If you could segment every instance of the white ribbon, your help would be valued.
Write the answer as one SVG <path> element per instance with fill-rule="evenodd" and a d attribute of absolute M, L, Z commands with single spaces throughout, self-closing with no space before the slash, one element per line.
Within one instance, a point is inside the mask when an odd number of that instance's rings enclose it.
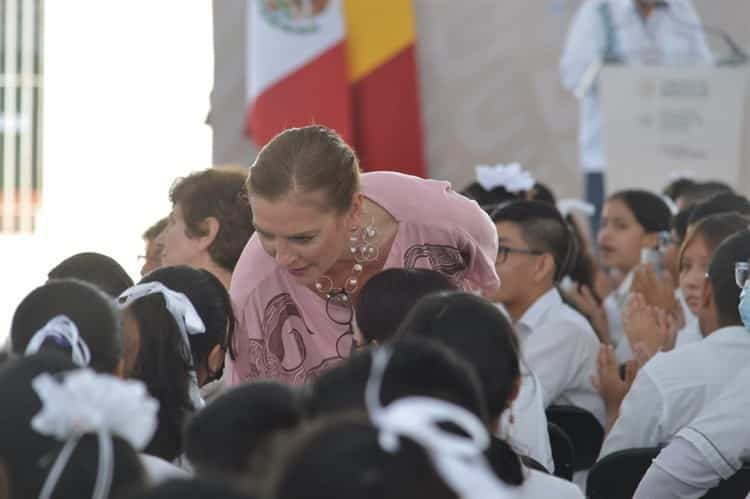
<path fill-rule="evenodd" d="M 557 206 L 559 212 L 565 217 L 575 211 L 588 216 L 593 216 L 596 210 L 594 205 L 579 199 L 571 198 L 566 198 L 558 201 Z"/>
<path fill-rule="evenodd" d="M 661 199 L 662 199 L 669 209 L 670 213 L 672 216 L 676 215 L 679 211 L 679 209 L 676 204 L 670 197 L 664 195 L 660 195 Z"/>
<path fill-rule="evenodd" d="M 109 494 L 114 467 L 114 455 L 111 436 L 115 435 L 126 440 L 135 450 L 140 450 L 148 444 L 157 427 L 158 402 L 149 396 L 145 387 L 141 382 L 130 380 L 126 381 L 109 375 L 97 374 L 87 368 L 67 373 L 61 382 L 48 373 L 43 373 L 32 379 L 32 387 L 40 398 L 42 409 L 31 419 L 31 427 L 36 432 L 65 442 L 42 487 L 39 499 L 49 499 L 81 437 L 89 432 L 98 434 L 99 454 L 96 483 L 92 495 L 92 499 L 106 499 Z"/>
<path fill-rule="evenodd" d="M 531 190 L 535 184 L 535 180 L 528 171 L 524 170 L 519 163 L 512 163 L 508 165 L 479 165 L 475 167 L 477 181 L 482 188 L 488 191 L 498 187 L 504 187 L 506 191 L 513 193 Z"/>
<path fill-rule="evenodd" d="M 392 453 L 398 451 L 399 437 L 405 437 L 414 441 L 426 451 L 441 478 L 461 499 L 501 499 L 509 488 L 496 477 L 486 460 L 483 453 L 490 443 L 490 435 L 480 419 L 463 408 L 444 401 L 418 396 L 401 398 L 383 408 L 379 400 L 382 381 L 391 354 L 389 347 L 382 347 L 373 351 L 371 373 L 366 386 L 365 399 L 368 412 L 373 423 L 380 431 L 379 442 L 384 451 Z M 451 423 L 461 429 L 467 436 L 448 432 L 439 427 L 438 423 Z"/>
<path fill-rule="evenodd" d="M 57 342 L 61 341 L 65 343 L 70 347 L 72 360 L 78 367 L 87 367 L 90 363 L 91 357 L 89 348 L 81 336 L 77 327 L 73 321 L 64 315 L 59 315 L 54 317 L 32 336 L 27 345 L 25 352 L 26 356 L 37 353 L 46 340 L 50 339 Z"/>
<path fill-rule="evenodd" d="M 154 294 L 162 294 L 168 310 L 174 318 L 177 324 L 188 352 L 191 352 L 190 344 L 188 336 L 205 333 L 205 326 L 191 301 L 185 294 L 172 290 L 159 282 L 150 282 L 136 285 L 127 289 L 118 297 L 117 302 L 120 308 L 124 309 L 140 298 Z M 205 403 L 201 395 L 194 366 L 191 367 L 190 376 L 189 396 L 194 407 L 198 409 L 204 407 Z M 192 354 L 188 360 L 192 364 Z"/>

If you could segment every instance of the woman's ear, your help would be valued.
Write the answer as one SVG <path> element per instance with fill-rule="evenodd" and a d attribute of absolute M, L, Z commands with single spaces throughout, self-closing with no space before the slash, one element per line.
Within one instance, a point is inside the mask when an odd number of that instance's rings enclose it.
<path fill-rule="evenodd" d="M 351 227 L 360 227 L 362 223 L 362 210 L 364 199 L 363 195 L 359 192 L 354 194 L 352 201 L 352 204 L 349 210 L 348 216 L 349 218 L 348 222 Z"/>

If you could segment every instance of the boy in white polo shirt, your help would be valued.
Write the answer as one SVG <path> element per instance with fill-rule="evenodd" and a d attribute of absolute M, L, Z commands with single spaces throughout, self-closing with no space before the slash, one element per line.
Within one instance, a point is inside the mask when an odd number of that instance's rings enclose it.
<path fill-rule="evenodd" d="M 605 408 L 601 397 L 590 380 L 596 372 L 600 342 L 587 320 L 579 313 L 564 303 L 556 287 L 575 260 L 576 242 L 561 214 L 550 204 L 531 201 L 518 201 L 500 207 L 491 215 L 498 231 L 499 247 L 496 269 L 501 279 L 501 288 L 490 298 L 502 305 L 510 317 L 519 336 L 523 357 L 532 371 L 541 381 L 545 407 L 552 404 L 571 405 L 590 411 L 604 426 Z"/>

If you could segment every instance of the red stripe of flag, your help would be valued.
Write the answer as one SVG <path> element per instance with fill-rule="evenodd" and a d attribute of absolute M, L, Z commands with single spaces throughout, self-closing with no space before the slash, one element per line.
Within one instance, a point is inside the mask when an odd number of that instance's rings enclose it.
<path fill-rule="evenodd" d="M 300 68 L 289 74 L 259 94 L 248 110 L 245 133 L 251 136 L 258 147 L 262 147 L 277 134 L 287 128 L 315 124 L 322 124 L 337 131 L 350 144 L 352 137 L 350 88 L 348 82 L 345 42 L 340 42 Z"/>

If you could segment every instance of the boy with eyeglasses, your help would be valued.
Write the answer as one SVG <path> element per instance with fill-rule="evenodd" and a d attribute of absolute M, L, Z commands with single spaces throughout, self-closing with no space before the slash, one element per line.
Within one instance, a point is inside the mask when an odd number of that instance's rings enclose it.
<path fill-rule="evenodd" d="M 605 407 L 602 399 L 592 383 L 592 377 L 597 371 L 597 359 L 600 343 L 588 321 L 578 312 L 563 302 L 556 286 L 566 274 L 575 260 L 577 250 L 576 241 L 559 211 L 553 205 L 532 201 L 520 201 L 501 206 L 491 214 L 498 232 L 499 246 L 496 269 L 501 281 L 501 288 L 489 298 L 502 306 L 513 323 L 520 340 L 523 357 L 533 373 L 541 380 L 545 407 L 552 405 L 572 405 L 590 411 L 604 426 L 605 420 Z"/>

